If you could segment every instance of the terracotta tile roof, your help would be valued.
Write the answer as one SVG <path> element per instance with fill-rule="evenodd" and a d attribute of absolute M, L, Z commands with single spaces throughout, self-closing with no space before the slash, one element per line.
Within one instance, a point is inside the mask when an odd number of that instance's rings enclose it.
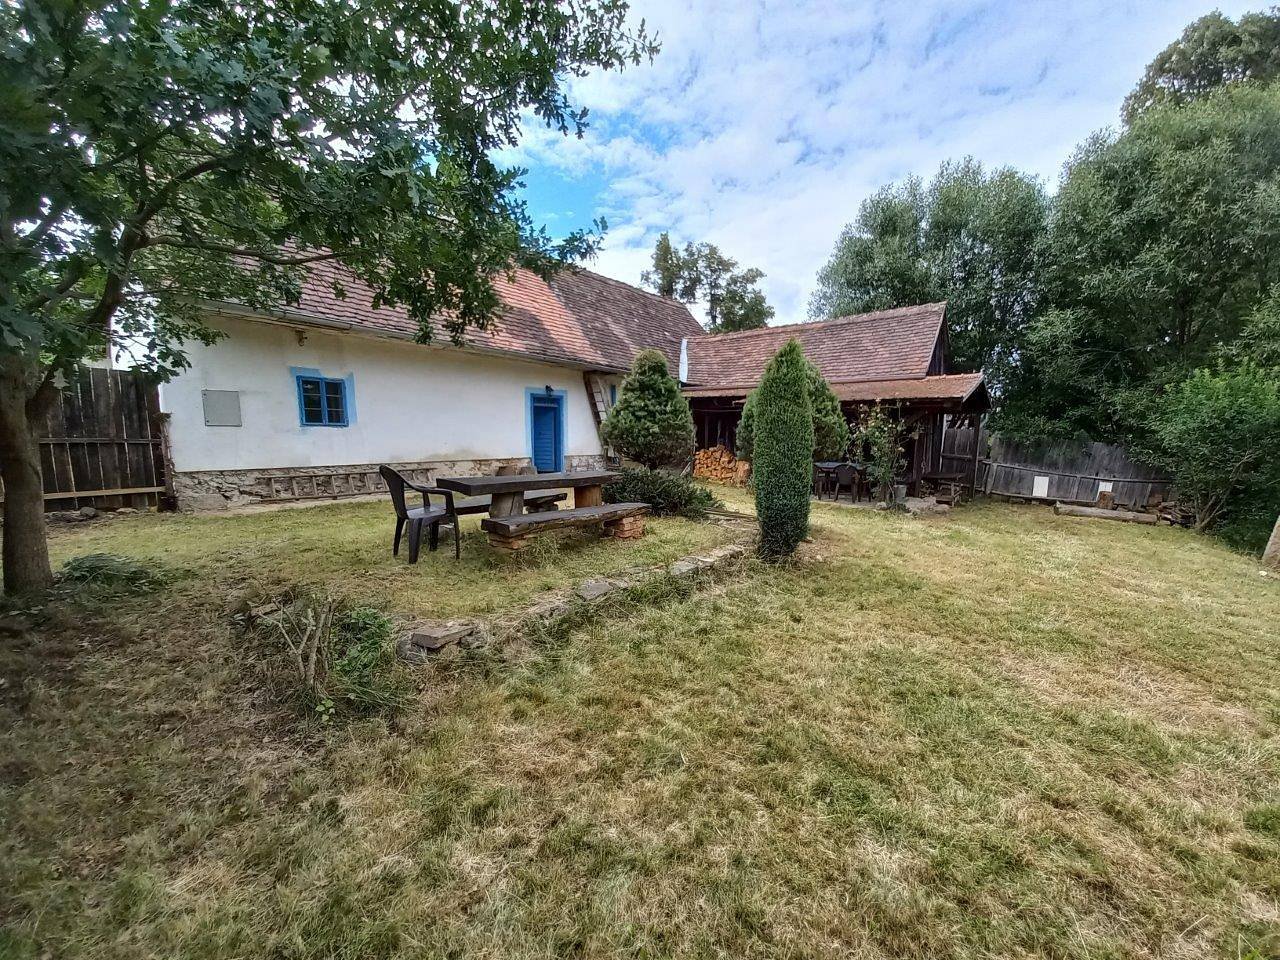
<path fill-rule="evenodd" d="M 834 393 L 841 400 L 866 402 L 900 400 L 967 400 L 979 387 L 985 391 L 983 374 L 978 372 L 890 380 L 838 382 L 831 384 Z M 744 398 L 753 387 L 689 387 L 682 390 L 686 397 Z"/>
<path fill-rule="evenodd" d="M 500 276 L 495 283 L 505 308 L 487 330 L 468 330 L 465 343 L 474 349 L 500 352 L 603 370 L 628 370 L 639 350 L 654 346 L 666 355 L 673 374 L 678 368 L 681 338 L 701 334 L 703 330 L 684 305 L 581 269 L 561 271 L 549 283 L 529 271 L 517 270 L 512 281 Z M 322 262 L 311 265 L 296 312 L 378 335 L 410 339 L 418 332 L 405 310 L 399 307 L 373 307 L 373 291 L 336 262 Z M 346 295 L 341 299 L 333 295 L 333 282 L 338 279 Z M 448 345 L 447 335 L 440 330 L 437 342 Z"/>
<path fill-rule="evenodd" d="M 840 400 L 855 401 L 916 400 L 964 400 L 984 384 L 983 372 L 960 374 L 938 375 L 915 379 L 900 379 L 880 381 L 865 381 L 832 384 L 833 391 Z"/>
<path fill-rule="evenodd" d="M 945 302 L 875 312 L 829 320 L 720 335 L 704 335 L 688 340 L 688 384 L 754 387 L 771 357 L 792 338 L 800 341 L 809 360 L 816 364 L 828 382 L 873 381 L 921 378 L 927 375 L 945 315 Z"/>

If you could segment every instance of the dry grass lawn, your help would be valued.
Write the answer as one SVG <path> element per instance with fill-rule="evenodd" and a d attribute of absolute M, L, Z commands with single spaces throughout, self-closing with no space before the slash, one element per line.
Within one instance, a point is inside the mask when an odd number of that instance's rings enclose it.
<path fill-rule="evenodd" d="M 988 504 L 927 520 L 819 505 L 802 561 L 777 569 L 754 564 L 699 590 L 668 590 L 659 603 L 626 602 L 518 654 L 483 654 L 423 671 L 421 699 L 401 717 L 328 728 L 301 722 L 262 686 L 255 660 L 220 615 L 221 594 L 250 581 L 306 578 L 396 609 L 459 613 L 464 602 L 489 611 L 567 580 L 642 561 L 621 544 L 569 544 L 511 567 L 487 560 L 473 540 L 460 570 L 435 561 L 416 578 L 387 562 L 381 511 L 350 507 L 227 519 L 121 521 L 57 535 L 58 556 L 103 549 L 155 557 L 193 572 L 150 598 L 51 610 L 37 645 L 8 650 L 0 734 L 0 955 L 127 958 L 944 957 L 1273 957 L 1280 946 L 1280 582 L 1260 578 L 1255 561 L 1179 530 L 1055 517 L 1045 509 Z M 670 520 L 638 547 L 656 560 L 725 533 Z"/>

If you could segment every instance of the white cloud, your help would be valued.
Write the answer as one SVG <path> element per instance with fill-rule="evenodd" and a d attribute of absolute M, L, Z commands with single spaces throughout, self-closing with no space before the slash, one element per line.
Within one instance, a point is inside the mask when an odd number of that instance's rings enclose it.
<path fill-rule="evenodd" d="M 686 0 L 633 0 L 633 12 L 661 35 L 663 50 L 654 63 L 617 74 L 596 74 L 574 82 L 575 99 L 590 108 L 593 126 L 582 141 L 533 127 L 511 158 L 578 176 L 588 170 L 603 175 L 609 187 L 597 202 L 612 226 L 596 270 L 636 283 L 658 233 L 668 229 L 675 240 L 712 240 L 745 265 L 759 266 L 768 275 L 764 285 L 782 323 L 803 319 L 815 277 L 843 224 L 853 218 L 861 200 L 882 184 L 913 174 L 929 177 L 942 160 L 972 155 L 990 166 L 1015 165 L 1055 185 L 1062 162 L 1089 132 L 1116 122 L 1121 101 L 1153 55 L 1208 9 L 1202 0 L 1096 0 L 871 2 L 691 3 Z M 1233 17 L 1248 6 L 1227 1 L 1220 8 Z"/>

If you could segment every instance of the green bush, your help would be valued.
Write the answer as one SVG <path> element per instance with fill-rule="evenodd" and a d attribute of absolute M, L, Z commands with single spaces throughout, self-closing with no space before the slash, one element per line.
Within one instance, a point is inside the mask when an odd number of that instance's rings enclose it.
<path fill-rule="evenodd" d="M 1220 528 L 1242 546 L 1260 549 L 1280 507 L 1280 375 L 1247 362 L 1233 368 L 1199 370 L 1169 390 L 1160 403 L 1153 404 L 1147 420 L 1151 438 L 1137 449 L 1142 458 L 1169 472 L 1178 499 L 1196 511 L 1196 530 Z"/>
<path fill-rule="evenodd" d="M 814 445 L 813 411 L 805 359 L 800 344 L 793 339 L 782 348 L 767 366 L 757 391 L 754 428 L 754 450 L 753 471 L 761 553 L 768 558 L 790 555 L 807 535 Z"/>
<path fill-rule="evenodd" d="M 724 506 L 708 489 L 697 484 L 688 476 L 669 472 L 640 468 L 622 470 L 619 479 L 605 486 L 604 497 L 607 503 L 641 502 L 650 504 L 654 516 L 677 515 L 696 520 L 705 519 L 709 510 Z"/>
<path fill-rule="evenodd" d="M 651 469 L 662 465 L 683 465 L 691 457 L 694 446 L 695 428 L 687 399 L 681 394 L 678 382 L 669 375 L 664 355 L 655 350 L 645 350 L 637 356 L 632 371 L 623 381 L 617 402 L 603 423 L 601 433 L 604 442 L 622 455 Z"/>
<path fill-rule="evenodd" d="M 819 460 L 835 460 L 845 457 L 850 441 L 851 434 L 838 399 L 816 366 L 806 361 L 806 369 L 813 412 L 814 442 L 813 458 Z M 754 459 L 755 417 L 755 406 L 756 391 L 752 391 L 745 400 L 736 435 L 735 451 L 737 458 L 750 461 Z"/>
<path fill-rule="evenodd" d="M 754 458 L 755 417 L 757 391 L 753 390 L 745 399 L 736 434 L 735 447 L 735 454 L 738 459 L 750 461 Z"/>
<path fill-rule="evenodd" d="M 850 431 L 838 399 L 815 365 L 808 363 L 809 387 L 813 411 L 814 437 L 814 459 L 830 461 L 844 458 L 850 444 Z"/>
<path fill-rule="evenodd" d="M 879 497 L 886 501 L 890 499 L 891 488 L 903 465 L 903 453 L 901 420 L 896 411 L 892 413 L 877 404 L 867 413 L 859 428 L 859 446 L 866 451 L 868 480 Z"/>

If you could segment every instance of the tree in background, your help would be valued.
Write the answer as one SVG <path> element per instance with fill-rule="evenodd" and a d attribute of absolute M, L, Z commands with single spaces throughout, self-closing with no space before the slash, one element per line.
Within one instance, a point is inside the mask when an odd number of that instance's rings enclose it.
<path fill-rule="evenodd" d="M 1280 377 L 1280 284 L 1275 284 L 1269 291 L 1267 297 L 1256 305 L 1245 321 L 1239 337 L 1235 342 L 1227 345 L 1224 352 L 1228 359 L 1241 363 L 1252 362 Z"/>
<path fill-rule="evenodd" d="M 843 229 L 829 262 L 820 270 L 809 313 L 816 319 L 947 300 L 948 325 L 954 365 L 959 370 L 985 370 L 990 388 L 998 396 L 1013 375 L 1025 333 L 1040 301 L 1040 266 L 1037 254 L 1047 218 L 1048 200 L 1040 183 L 1007 167 L 987 173 L 979 162 L 969 159 L 957 163 L 945 162 L 927 187 L 916 177 L 881 189 L 861 205 L 857 219 Z"/>
<path fill-rule="evenodd" d="M 848 450 L 851 434 L 838 399 L 815 365 L 805 359 L 806 374 L 813 415 L 814 443 L 813 460 L 835 460 L 843 457 Z M 746 397 L 736 432 L 735 453 L 738 458 L 750 461 L 754 456 L 757 389 Z"/>
<path fill-rule="evenodd" d="M 1170 472 L 1179 499 L 1195 508 L 1197 530 L 1204 530 L 1227 523 L 1233 525 L 1239 538 L 1257 544 L 1263 542 L 1280 508 L 1280 377 L 1251 364 L 1212 371 L 1202 368 L 1172 387 L 1151 408 L 1149 416 L 1150 439 L 1140 450 L 1144 458 Z"/>
<path fill-rule="evenodd" d="M 657 350 L 646 350 L 638 354 L 631 371 L 622 383 L 618 399 L 601 427 L 602 440 L 621 454 L 644 465 L 648 469 L 685 463 L 693 452 L 695 429 L 688 401 L 682 394 L 678 382 L 669 374 L 665 357 Z"/>
<path fill-rule="evenodd" d="M 1186 104 L 1228 84 L 1246 81 L 1268 82 L 1280 77 L 1280 8 L 1272 7 L 1269 11 L 1243 14 L 1238 23 L 1215 11 L 1191 23 L 1177 40 L 1161 51 L 1147 67 L 1143 77 L 1124 102 L 1123 117 L 1129 124 L 1151 107 Z"/>
<path fill-rule="evenodd" d="M 643 29 L 629 30 L 623 0 L 591 0 L 568 8 L 551 0 L 495 6 L 415 0 L 394 4 L 300 0 L 283 9 L 273 4 L 213 4 L 192 0 L 154 4 L 99 0 L 70 5 L 35 0 L 0 7 L 0 71 L 6 93 L 0 100 L 0 465 L 5 487 L 3 561 L 6 590 L 39 590 L 50 583 L 35 425 L 77 365 L 114 347 L 134 346 L 157 377 L 184 367 L 183 340 L 214 337 L 202 323 L 199 302 L 232 300 L 261 311 L 296 301 L 302 274 L 310 262 L 338 260 L 374 288 L 377 303 L 402 304 L 428 340 L 436 317 L 451 336 L 486 322 L 498 305 L 492 278 L 519 263 L 546 273 L 593 250 L 594 237 L 579 232 L 556 244 L 532 224 L 517 193 L 520 171 L 498 168 L 491 152 L 518 141 L 521 119 L 531 114 L 566 133 L 583 131 L 585 114 L 570 105 L 563 82 L 592 68 L 619 68 L 656 52 Z"/>
<path fill-rule="evenodd" d="M 756 285 L 765 275 L 756 268 L 738 269 L 738 262 L 726 256 L 715 245 L 708 243 L 687 243 L 682 251 L 677 251 L 664 231 L 656 242 L 652 260 L 653 268 L 642 273 L 642 283 L 660 294 L 689 303 L 699 301 L 706 305 L 709 331 L 716 333 L 765 327 L 775 312 Z"/>
<path fill-rule="evenodd" d="M 805 359 L 799 342 L 791 339 L 766 366 L 756 393 L 753 474 L 762 556 L 774 558 L 790 555 L 807 535 L 814 442 L 812 405 Z"/>
<path fill-rule="evenodd" d="M 1134 392 L 1152 397 L 1209 362 L 1238 338 L 1280 279 L 1280 179 L 1280 87 L 1239 84 L 1180 107 L 1168 106 L 1146 110 L 1121 134 L 1099 134 L 1088 141 L 1070 163 L 1055 202 L 1045 242 L 1045 308 L 1027 331 L 1016 381 L 1006 393 L 993 425 L 1003 432 L 1027 437 L 1070 436 L 1121 442 L 1141 438 L 1147 428 Z"/>

